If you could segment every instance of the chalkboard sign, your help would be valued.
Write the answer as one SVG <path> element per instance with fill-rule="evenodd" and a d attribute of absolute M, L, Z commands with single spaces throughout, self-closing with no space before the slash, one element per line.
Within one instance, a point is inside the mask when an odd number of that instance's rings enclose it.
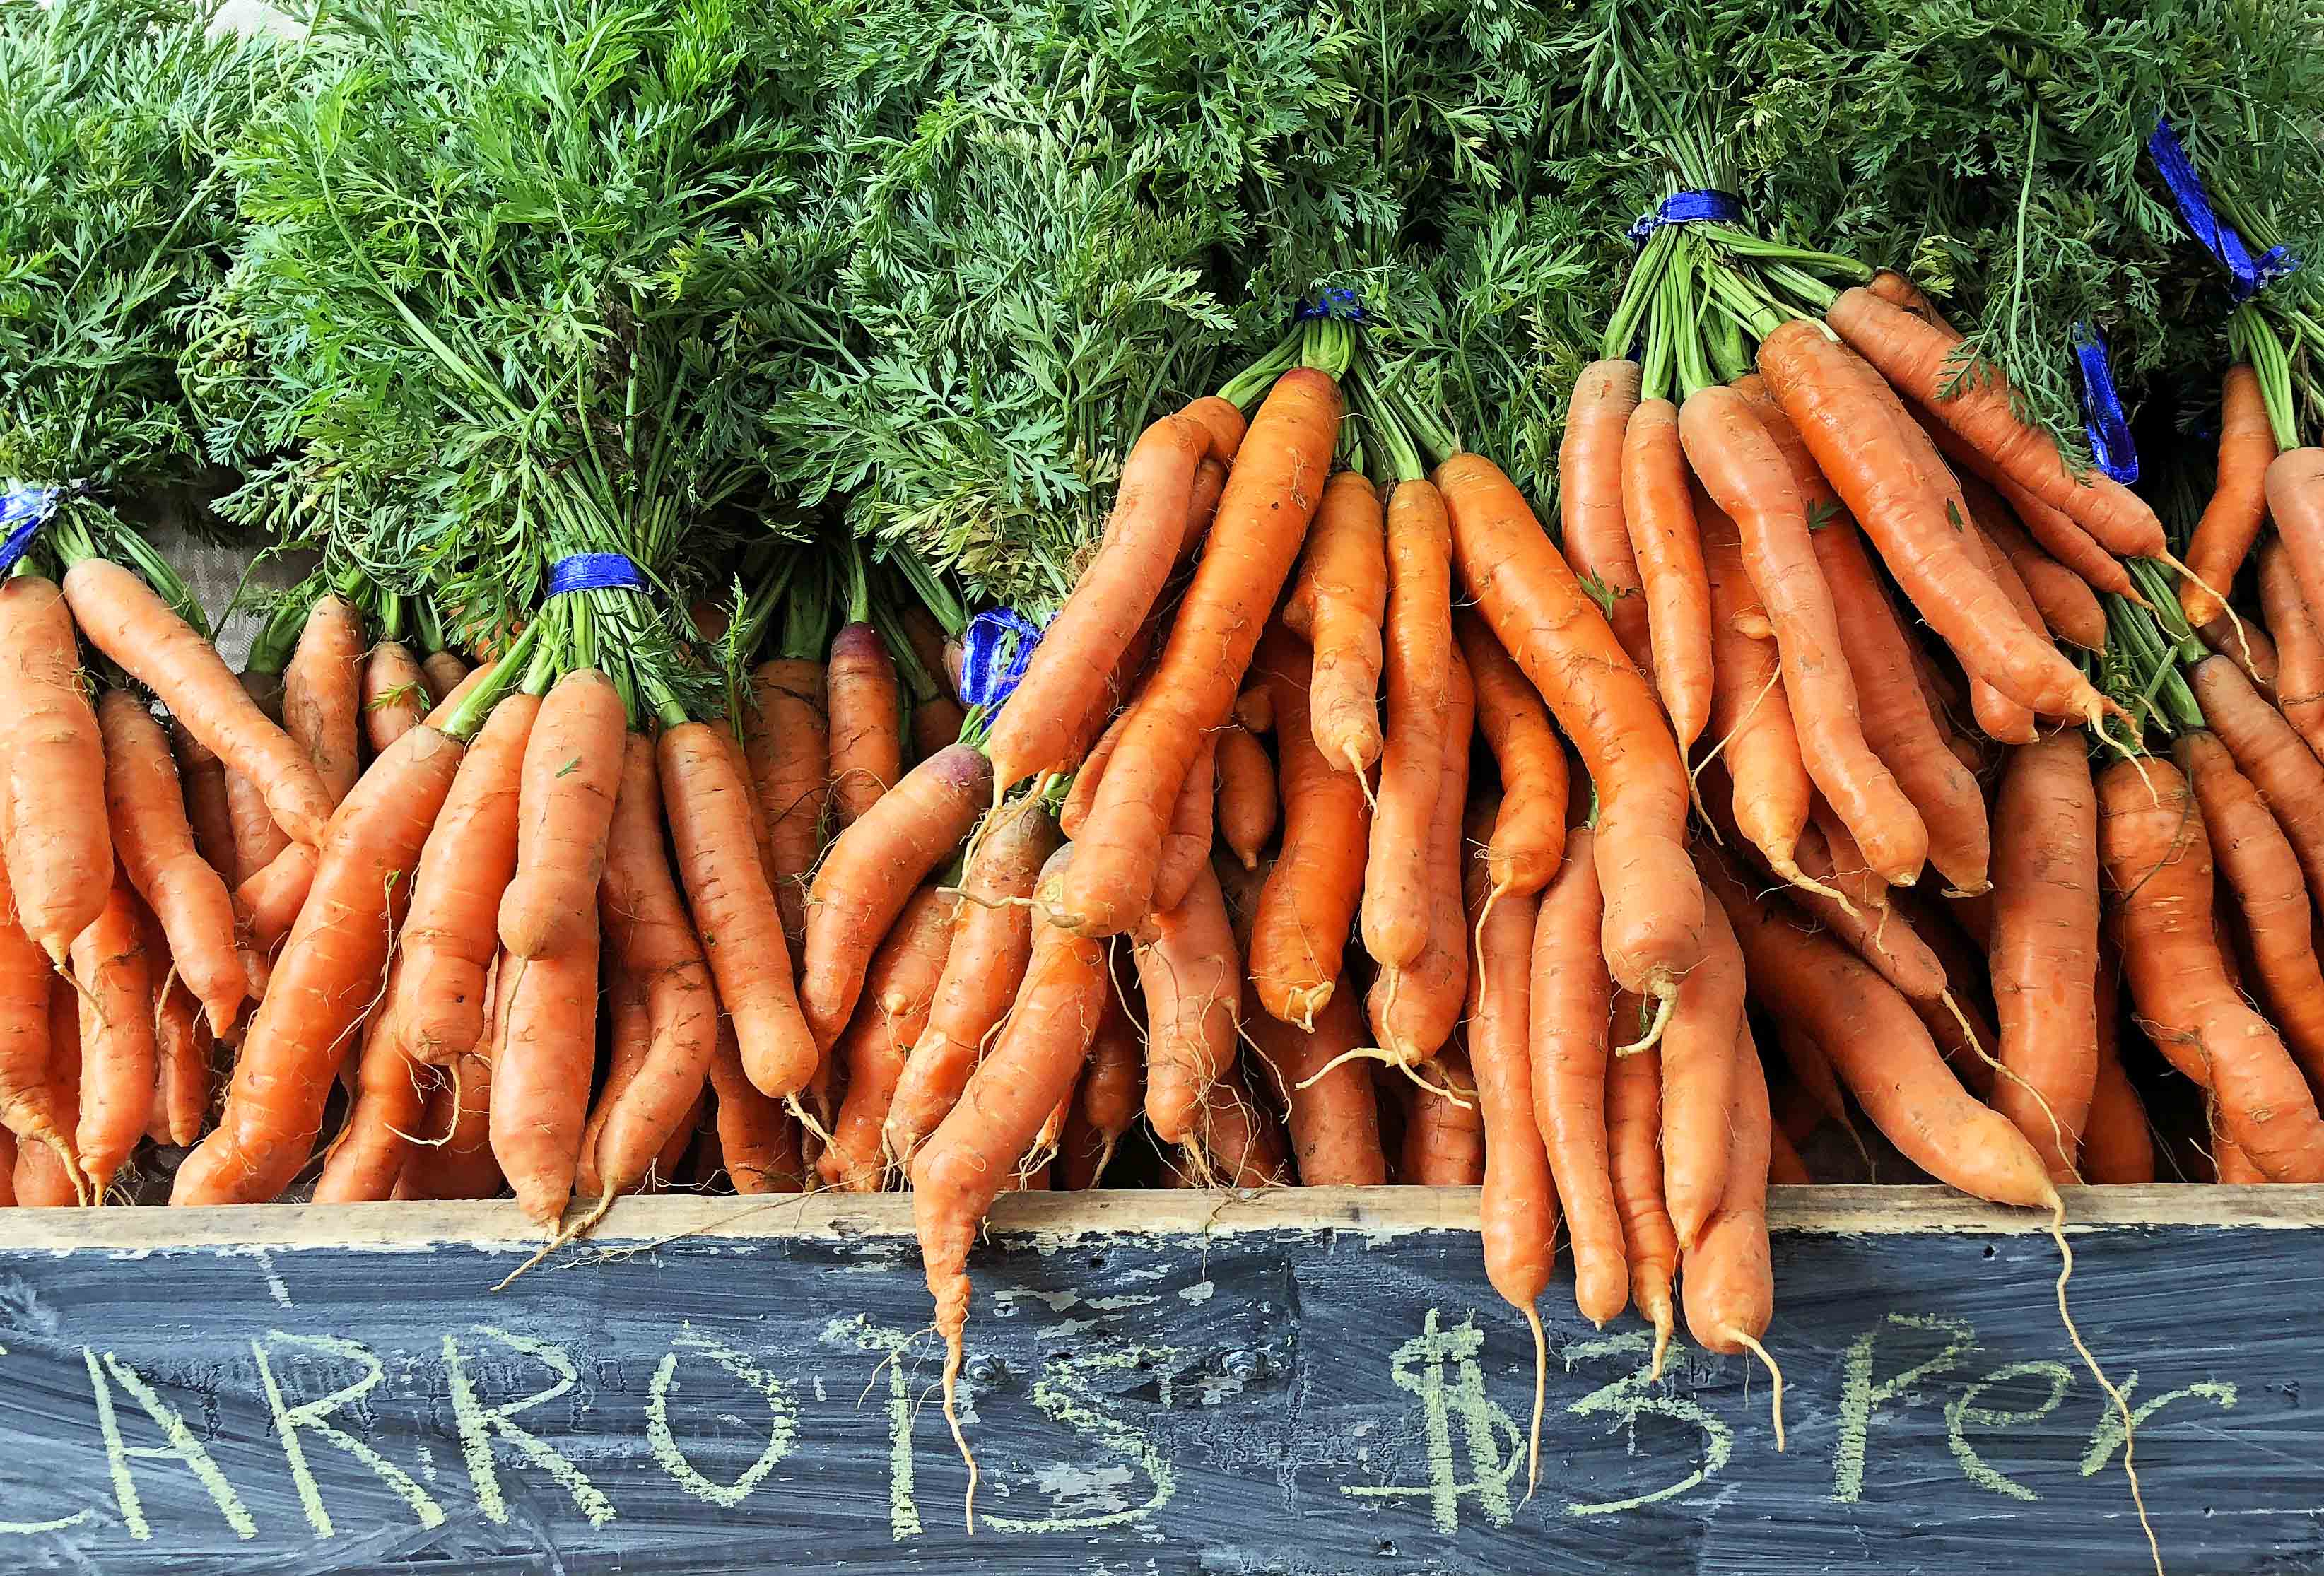
<path fill-rule="evenodd" d="M 546 1571 L 1494 1572 L 2133 1572 L 2152 1568 L 2122 1472 L 2122 1434 L 2056 1321 L 2054 1247 L 2026 1221 L 1930 1189 L 1777 1190 L 1775 1355 L 1786 1373 L 1787 1452 L 1776 1452 L 1764 1370 L 1683 1346 L 1655 1383 L 1637 1322 L 1591 1329 L 1553 1287 L 1541 1480 L 1528 1492 L 1524 1450 L 1534 1391 L 1531 1338 L 1482 1277 L 1470 1192 L 1300 1189 L 1241 1200 L 1194 1193 L 1010 1196 L 977 1262 L 964 1424 L 983 1470 L 973 1535 L 963 1526 L 964 1474 L 936 1398 L 939 1356 L 902 1199 L 662 1199 L 625 1203 L 595 1240 L 490 1294 L 530 1243 L 511 1205 L 0 1212 L 0 1568 L 104 1572 Z M 2314 1190 L 2155 1189 L 2079 1193 L 2075 1309 L 2089 1342 L 2137 1410 L 2136 1463 L 2169 1568 L 2207 1573 L 2324 1571 L 2324 1422 L 2305 1404 L 2324 1346 L 2324 1201 Z"/>

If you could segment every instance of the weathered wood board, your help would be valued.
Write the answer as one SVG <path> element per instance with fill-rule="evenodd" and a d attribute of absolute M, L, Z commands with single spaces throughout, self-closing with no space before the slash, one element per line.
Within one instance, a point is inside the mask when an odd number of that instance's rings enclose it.
<path fill-rule="evenodd" d="M 926 1571 L 1087 1572 L 2131 1572 L 2152 1568 L 2123 1477 L 2119 1432 L 2056 1320 L 2054 1245 L 2025 1222 L 1927 1189 L 1778 1190 L 1776 1355 L 1786 1371 L 1787 1452 L 1775 1452 L 1764 1372 L 1683 1347 L 1655 1384 L 1637 1323 L 1593 1331 L 1552 1290 L 1541 1485 L 1526 1494 L 1532 1342 L 1481 1275 L 1470 1194 L 1382 1189 L 1286 1192 L 1240 1203 L 1182 1193 L 1008 1198 L 979 1263 L 964 1424 L 983 1470 L 974 1537 L 961 1524 L 965 1472 L 946 1433 L 906 1200 L 655 1199 L 623 1205 L 596 1244 L 490 1294 L 526 1246 L 513 1208 L 485 1205 L 0 1215 L 0 1569 L 134 1572 Z M 2169 1568 L 2209 1575 L 2324 1571 L 2324 1423 L 2305 1390 L 2324 1381 L 2324 1200 L 2309 1190 L 2178 1189 L 2080 1194 L 2074 1307 L 2089 1341 L 2140 1414 L 2135 1458 Z"/>

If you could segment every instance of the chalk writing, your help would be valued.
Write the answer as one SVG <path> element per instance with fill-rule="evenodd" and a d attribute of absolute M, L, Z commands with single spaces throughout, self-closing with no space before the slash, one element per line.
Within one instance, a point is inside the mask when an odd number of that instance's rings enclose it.
<path fill-rule="evenodd" d="M 724 1508 L 741 1504 L 791 1449 L 795 1432 L 795 1413 L 783 1381 L 761 1370 L 746 1357 L 715 1338 L 695 1334 L 690 1323 L 684 1327 L 656 1369 L 648 1393 L 648 1439 L 656 1460 L 675 1480 L 699 1498 Z M 764 1399 L 770 1413 L 768 1442 L 754 1461 L 731 1484 L 719 1485 L 695 1468 L 678 1446 L 668 1420 L 668 1399 L 675 1383 L 679 1350 L 699 1352 L 752 1387 Z"/>
<path fill-rule="evenodd" d="M 1089 1376 L 1145 1365 L 1168 1369 L 1181 1354 L 1172 1348 L 1102 1349 L 1048 1359 L 1032 1394 L 1036 1405 L 1046 1415 L 1130 1461 L 1152 1483 L 1151 1492 L 1144 1503 L 1078 1515 L 1022 1519 L 988 1514 L 987 1519 L 995 1529 L 1029 1533 L 1062 1532 L 1121 1525 L 1148 1518 L 1169 1502 L 1176 1491 L 1176 1470 L 1148 1437 L 1107 1413 L 1089 1382 Z M 1064 1487 L 1072 1472 L 1066 1468 L 1053 1475 L 1052 1487 Z"/>
<path fill-rule="evenodd" d="M 2132 1406 L 2132 1418 L 2135 1428 L 2144 1429 L 2150 1418 L 2172 1402 L 2186 1399 L 2206 1399 L 2213 1402 L 2222 1410 L 2231 1410 L 2237 1405 L 2237 1387 L 2232 1383 L 2207 1379 L 2174 1389 Z M 2081 1461 L 2080 1470 L 2085 1477 L 2098 1473 L 2122 1447 L 2125 1436 L 2119 1413 L 2109 1405 L 2102 1411 L 2089 1447 Z M 2139 1378 L 2135 1369 L 2117 1387 L 2127 1403 L 2133 1399 Z"/>
<path fill-rule="evenodd" d="M 1611 1515 L 1675 1497 L 1696 1487 L 1725 1467 L 1732 1452 L 1733 1430 L 1690 1398 L 1655 1390 L 1649 1364 L 1652 1339 L 1642 1331 L 1573 1343 L 1563 1353 L 1564 1367 L 1570 1373 L 1577 1362 L 1600 1357 L 1628 1356 L 1638 1363 L 1634 1371 L 1570 1405 L 1566 1411 L 1576 1416 L 1609 1415 L 1609 1427 L 1634 1427 L 1640 1415 L 1654 1415 L 1697 1426 L 1703 1434 L 1703 1465 L 1663 1488 L 1609 1501 L 1568 1504 L 1567 1514 L 1581 1516 Z"/>
<path fill-rule="evenodd" d="M 82 1349 L 120 1515 L 131 1537 L 143 1541 L 152 1535 L 130 1466 L 132 1459 L 176 1459 L 181 1461 L 200 1482 L 238 1537 L 245 1539 L 254 1536 L 256 1526 L 244 1502 L 180 1415 L 131 1368 L 108 1351 L 101 1359 L 89 1347 Z M 106 1374 L 140 1405 L 168 1441 L 161 1447 L 125 1445 L 119 1429 Z"/>
<path fill-rule="evenodd" d="M 1513 1417 L 1487 1397 L 1479 1356 L 1483 1338 L 1471 1315 L 1451 1331 L 1441 1328 L 1439 1309 L 1426 1311 L 1422 1333 L 1398 1347 L 1391 1358 L 1391 1381 L 1419 1399 L 1431 1479 L 1425 1485 L 1347 1486 L 1342 1493 L 1364 1498 L 1426 1497 L 1434 1530 L 1449 1537 L 1459 1531 L 1459 1499 L 1474 1494 L 1493 1525 L 1508 1525 L 1513 1516 L 1508 1485 L 1525 1461 L 1524 1437 Z M 1455 1464 L 1452 1434 L 1454 1422 L 1461 1424 L 1471 1479 L 1461 1480 Z M 1505 1436 L 1510 1448 L 1505 1462 L 1500 1444 Z M 1448 1360 L 1455 1367 L 1451 1381 L 1445 1377 Z"/>
<path fill-rule="evenodd" d="M 1947 1445 L 1970 1480 L 1994 1492 L 2029 1502 L 2038 1501 L 2038 1494 L 1987 1463 L 1966 1437 L 1967 1428 L 1994 1428 L 2038 1421 L 2053 1412 L 2076 1378 L 2072 1370 L 2055 1361 L 2037 1360 L 2007 1364 L 1969 1385 L 1946 1405 Z M 2015 1378 L 2036 1376 L 2049 1379 L 2048 1396 L 2033 1407 L 2015 1411 L 1978 1406 L 1976 1402 L 1991 1387 Z"/>
<path fill-rule="evenodd" d="M 296 1335 L 275 1331 L 266 1340 L 251 1341 L 262 1385 L 302 1507 L 318 1537 L 332 1537 L 336 1532 L 299 1435 L 307 1429 L 368 1467 L 413 1510 L 422 1526 L 432 1530 L 445 1523 L 445 1511 L 420 1484 L 358 1437 L 325 1420 L 367 1396 L 383 1378 L 383 1365 L 368 1349 L 352 1340 L 323 1335 Z M 298 1344 L 362 1365 L 362 1378 L 321 1398 L 292 1406 L 286 1404 L 269 1357 L 269 1346 L 278 1341 Z"/>
<path fill-rule="evenodd" d="M 1870 1424 L 1877 1407 L 1905 1394 L 1922 1380 L 1953 1369 L 1978 1342 L 1974 1329 L 1964 1321 L 1939 1316 L 1892 1313 L 1853 1341 L 1846 1353 L 1838 1438 L 1834 1458 L 1832 1501 L 1853 1504 L 1861 1498 Z M 1875 1356 L 1879 1335 L 1885 1331 L 1912 1331 L 1942 1335 L 1947 1342 L 1939 1352 L 1883 1381 L 1875 1382 Z"/>
<path fill-rule="evenodd" d="M 479 1508 L 493 1524 L 505 1525 L 510 1516 L 493 1455 L 493 1437 L 511 1444 L 564 1488 L 593 1525 L 603 1526 L 616 1518 L 614 1507 L 578 1468 L 552 1447 L 513 1421 L 516 1415 L 562 1397 L 577 1381 L 577 1369 L 563 1349 L 492 1326 L 477 1325 L 474 1332 L 540 1362 L 556 1377 L 550 1387 L 520 1399 L 488 1407 L 478 1399 L 468 1374 L 468 1359 L 451 1334 L 442 1338 L 442 1351 L 464 1460 Z"/>
<path fill-rule="evenodd" d="M 827 1343 L 851 1342 L 862 1350 L 881 1351 L 884 1357 L 878 1371 L 886 1371 L 889 1380 L 887 1415 L 890 1436 L 890 1524 L 891 1539 L 901 1542 L 924 1531 L 916 1505 L 913 1445 L 913 1409 L 902 1356 L 924 1332 L 899 1332 L 873 1326 L 866 1316 L 860 1313 L 845 1320 L 835 1319 L 826 1323 L 820 1338 Z"/>

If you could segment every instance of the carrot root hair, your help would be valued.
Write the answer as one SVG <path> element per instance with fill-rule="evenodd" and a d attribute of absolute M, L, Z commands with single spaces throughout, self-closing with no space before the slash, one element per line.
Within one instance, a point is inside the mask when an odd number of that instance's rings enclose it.
<path fill-rule="evenodd" d="M 553 1252 L 586 1235 L 605 1218 L 616 1196 L 611 1188 L 605 1188 L 591 1210 L 569 1225 L 559 1227 L 541 1247 L 491 1289 L 494 1295 L 503 1290 L 517 1278 L 542 1262 Z"/>
<path fill-rule="evenodd" d="M 2070 1342 L 2119 1415 L 2124 1431 L 2124 1462 L 2126 1476 L 2142 1530 L 2146 1536 L 2156 1576 L 2165 1576 L 2157 1536 L 2151 1522 L 2134 1461 L 2135 1419 L 2125 1395 L 2107 1378 L 2085 1342 L 2068 1308 L 2067 1287 L 2074 1268 L 2074 1257 L 2064 1230 L 2066 1217 L 2063 1202 L 2052 1190 L 2052 1214 L 2047 1228 L 2060 1253 L 2061 1267 L 2055 1285 L 2057 1307 Z"/>
<path fill-rule="evenodd" d="M 1377 816 L 1379 806 L 1377 796 L 1358 754 L 1352 745 L 1345 750 L 1346 760 L 1370 812 Z"/>
<path fill-rule="evenodd" d="M 2015 1071 L 1987 1053 L 1976 1036 L 1950 987 L 1939 997 L 1962 1031 L 1965 1041 L 1998 1077 L 2006 1078 L 2031 1098 L 2048 1120 L 2055 1144 L 2077 1185 L 2082 1181 L 2077 1160 L 2079 1143 L 2070 1145 L 2055 1111 L 2040 1091 Z"/>
<path fill-rule="evenodd" d="M 973 1502 L 981 1474 L 979 1466 L 964 1435 L 957 1410 L 957 1385 L 964 1363 L 964 1336 L 958 1331 L 945 1331 L 946 1353 L 941 1378 L 944 1413 L 954 1441 L 967 1470 L 967 1481 L 964 1498 L 964 1513 L 967 1533 L 973 1535 Z"/>
<path fill-rule="evenodd" d="M 1771 1377 L 1772 1386 L 1771 1402 L 1773 1424 L 1778 1453 L 1782 1453 L 1787 1448 L 1783 1404 L 1785 1382 L 1781 1369 L 1759 1340 L 1742 1331 L 1731 1329 L 1727 1332 L 1766 1368 Z"/>
<path fill-rule="evenodd" d="M 1297 1090 L 1307 1089 L 1329 1074 L 1348 1062 L 1361 1059 L 1377 1060 L 1391 1066 L 1403 1067 L 1406 1064 L 1404 1058 L 1386 1049 L 1373 1046 L 1354 1046 L 1332 1058 L 1323 1066 L 1294 1086 Z"/>
<path fill-rule="evenodd" d="M 1615 1047 L 1614 1055 L 1618 1057 L 1628 1057 L 1655 1047 L 1660 1043 L 1674 1011 L 1677 991 L 1673 987 L 1657 992 L 1655 1015 L 1646 1031 L 1637 1041 Z"/>
<path fill-rule="evenodd" d="M 1528 1303 L 1521 1310 L 1528 1323 L 1534 1344 L 1536 1365 L 1536 1378 L 1528 1452 L 1528 1488 L 1526 1500 L 1529 1502 L 1537 1488 L 1539 1469 L 1541 1437 L 1545 1402 L 1546 1357 L 1545 1332 L 1536 1305 Z"/>
<path fill-rule="evenodd" d="M 1852 919 L 1859 917 L 1858 911 L 1849 899 L 1840 889 L 1809 876 L 1790 858 L 1778 859 L 1769 854 L 1768 861 L 1772 871 L 1792 887 L 1824 897 L 1835 902 Z"/>
<path fill-rule="evenodd" d="M 2254 665 L 2254 659 L 2245 624 L 2224 594 L 2173 554 L 2166 550 L 2156 560 L 2212 597 L 2228 620 L 2247 668 Z"/>

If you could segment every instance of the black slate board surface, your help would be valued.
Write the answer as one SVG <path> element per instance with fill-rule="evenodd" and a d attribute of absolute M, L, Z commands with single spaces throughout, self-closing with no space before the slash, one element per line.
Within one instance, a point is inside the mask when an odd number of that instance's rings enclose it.
<path fill-rule="evenodd" d="M 1531 1337 L 1481 1274 L 1471 1194 L 1324 1189 L 1238 1203 L 1182 1194 L 1010 1198 L 977 1264 L 964 1425 L 983 1470 L 974 1536 L 935 1384 L 940 1361 L 902 1200 L 642 1200 L 618 1210 L 597 1242 L 490 1294 L 527 1248 L 512 1209 L 487 1205 L 0 1215 L 0 1569 L 113 1573 L 927 1571 L 1107 1572 L 2131 1572 L 2153 1569 L 2123 1476 L 2119 1429 L 2057 1323 L 2055 1246 L 2025 1221 L 1925 1189 L 1781 1190 L 1775 1253 L 1788 1450 L 1776 1452 L 1765 1371 L 1681 1344 L 1657 1384 L 1636 1320 L 1593 1331 L 1553 1286 L 1540 1486 L 1528 1498 L 1523 1450 L 1532 1402 Z M 2140 1414 L 2135 1457 L 2168 1569 L 2209 1575 L 2324 1571 L 2324 1424 L 2304 1391 L 2324 1378 L 2324 1203 L 2309 1190 L 2180 1189 L 2085 1193 L 2072 1298 L 2084 1334 Z"/>

